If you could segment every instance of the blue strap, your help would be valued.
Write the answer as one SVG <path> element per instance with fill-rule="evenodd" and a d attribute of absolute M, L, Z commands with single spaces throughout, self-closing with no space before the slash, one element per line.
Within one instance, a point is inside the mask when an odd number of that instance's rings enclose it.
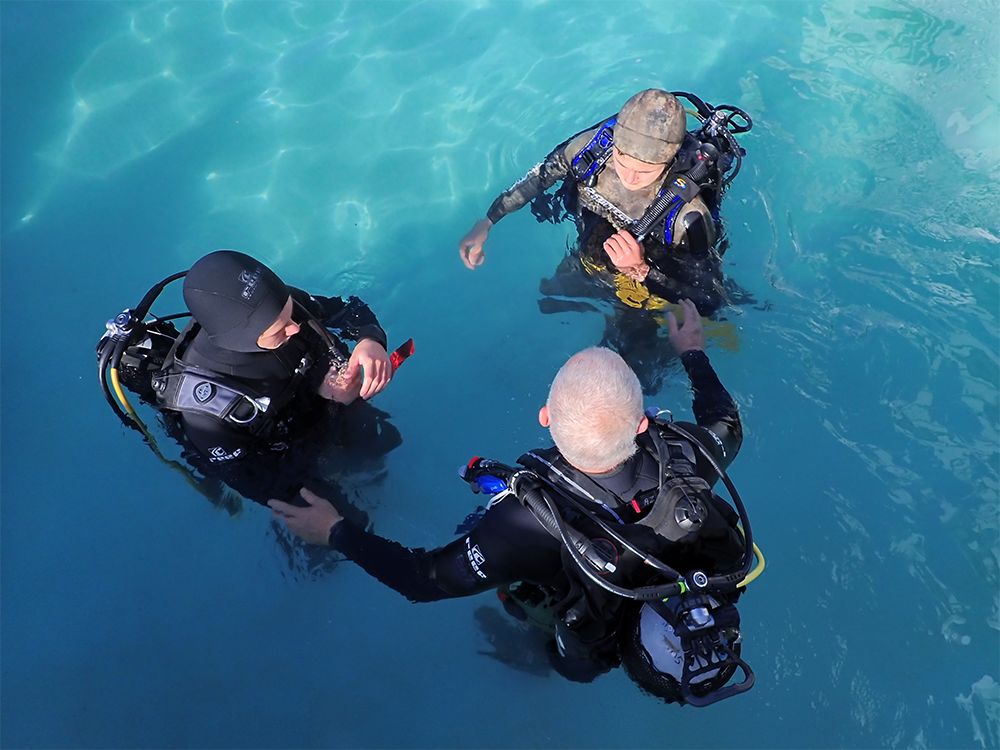
<path fill-rule="evenodd" d="M 600 127 L 586 147 L 577 154 L 572 163 L 574 176 L 579 182 L 588 178 L 598 170 L 606 162 L 605 155 L 613 145 L 613 128 L 616 123 L 616 117 L 611 117 Z M 589 162 L 584 173 L 580 173 L 578 166 L 581 159 L 587 159 Z M 595 156 L 592 152 L 596 147 L 599 151 L 599 155 Z"/>

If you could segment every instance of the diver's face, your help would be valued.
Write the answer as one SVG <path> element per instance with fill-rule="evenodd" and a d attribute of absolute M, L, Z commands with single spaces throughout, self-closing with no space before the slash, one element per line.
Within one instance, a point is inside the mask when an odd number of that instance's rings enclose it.
<path fill-rule="evenodd" d="M 613 160 L 615 172 L 623 186 L 630 191 L 636 191 L 650 186 L 657 182 L 665 172 L 667 165 L 662 163 L 654 164 L 644 162 L 620 151 L 617 147 L 613 147 Z"/>
<path fill-rule="evenodd" d="M 300 331 L 300 326 L 292 320 L 293 301 L 290 295 L 281 313 L 277 319 L 257 340 L 257 344 L 260 348 L 272 350 L 280 347 Z"/>

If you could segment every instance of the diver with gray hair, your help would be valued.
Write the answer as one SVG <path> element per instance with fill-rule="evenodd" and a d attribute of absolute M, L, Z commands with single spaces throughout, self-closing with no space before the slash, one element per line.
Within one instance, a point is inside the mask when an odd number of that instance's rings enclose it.
<path fill-rule="evenodd" d="M 465 520 L 472 528 L 448 545 L 434 550 L 412 549 L 378 536 L 341 517 L 328 501 L 303 488 L 304 508 L 274 499 L 269 504 L 275 516 L 305 541 L 335 549 L 389 587 L 417 603 L 467 596 L 495 589 L 509 614 L 537 625 L 551 634 L 548 651 L 552 667 L 571 680 L 587 682 L 627 660 L 632 678 L 646 690 L 666 699 L 701 705 L 749 688 L 754 679 L 739 657 L 739 621 L 734 604 L 750 571 L 752 539 L 744 508 L 724 472 L 742 445 L 742 428 L 737 405 L 719 381 L 705 353 L 705 334 L 694 302 L 682 300 L 683 323 L 668 314 L 669 335 L 691 380 L 695 423 L 664 421 L 657 409 L 644 414 L 640 383 L 621 357 L 607 349 L 591 348 L 574 355 L 557 373 L 538 421 L 548 428 L 556 446 L 524 453 L 517 468 L 474 457 L 461 473 L 474 491 L 494 495 L 481 516 Z M 642 640 L 637 602 L 670 601 L 676 610 L 651 617 L 667 617 L 683 661 L 691 654 L 691 668 L 677 677 L 663 672 L 656 657 L 668 646 Z M 737 505 L 738 512 L 710 489 L 721 475 Z M 644 657 L 622 652 L 622 644 L 655 652 Z M 735 686 L 726 684 L 739 666 L 747 677 Z"/>
<path fill-rule="evenodd" d="M 575 466 L 591 473 L 601 473 L 621 465 L 637 451 L 635 424 L 643 425 L 643 403 L 641 391 L 636 388 L 636 377 L 619 356 L 607 349 L 595 347 L 575 355 L 560 369 L 551 385 L 546 405 L 541 416 L 543 425 L 547 424 L 554 442 L 565 459 Z"/>

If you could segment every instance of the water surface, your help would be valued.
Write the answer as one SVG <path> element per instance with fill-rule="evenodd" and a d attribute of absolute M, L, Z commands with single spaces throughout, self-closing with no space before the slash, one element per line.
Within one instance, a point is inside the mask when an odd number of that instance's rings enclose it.
<path fill-rule="evenodd" d="M 7 747 L 1000 747 L 998 472 L 998 283 L 1000 134 L 997 3 L 881 2 L 613 3 L 2 3 L 2 484 L 2 719 L 0 743 Z M 97 388 L 93 348 L 107 319 L 137 302 L 150 285 L 215 248 L 234 248 L 266 259 L 288 282 L 322 293 L 357 293 L 373 306 L 394 343 L 414 336 L 418 351 L 378 401 L 404 435 L 381 482 L 361 489 L 379 531 L 410 546 L 442 545 L 476 503 L 454 473 L 473 454 L 509 461 L 547 439 L 534 417 L 555 371 L 568 355 L 601 339 L 601 315 L 538 313 L 538 280 L 551 274 L 571 237 L 570 225 L 538 225 L 526 210 L 507 218 L 492 232 L 486 265 L 471 274 L 459 261 L 455 243 L 497 194 L 570 134 L 614 112 L 632 93 L 652 85 L 690 92 L 752 113 L 747 162 L 723 206 L 731 241 L 725 270 L 757 300 L 724 313 L 739 341 L 708 353 L 741 406 L 747 437 L 733 471 L 769 566 L 741 602 L 746 657 L 758 674 L 753 692 L 703 710 L 658 704 L 615 672 L 587 686 L 512 668 L 490 658 L 476 609 L 497 606 L 492 597 L 414 606 L 346 563 L 315 581 L 291 572 L 262 508 L 250 507 L 237 519 L 215 510 L 116 421 Z M 688 415 L 687 380 L 678 368 L 649 402 Z"/>

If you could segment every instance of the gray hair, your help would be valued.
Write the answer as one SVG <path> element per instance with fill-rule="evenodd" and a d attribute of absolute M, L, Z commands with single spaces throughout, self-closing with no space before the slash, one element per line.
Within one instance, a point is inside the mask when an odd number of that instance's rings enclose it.
<path fill-rule="evenodd" d="M 592 347 L 573 356 L 558 372 L 551 386 L 547 402 L 550 434 L 563 457 L 578 469 L 594 472 L 608 471 L 631 457 L 636 451 L 636 432 L 643 415 L 643 397 L 638 378 L 618 354 L 606 348 Z"/>

